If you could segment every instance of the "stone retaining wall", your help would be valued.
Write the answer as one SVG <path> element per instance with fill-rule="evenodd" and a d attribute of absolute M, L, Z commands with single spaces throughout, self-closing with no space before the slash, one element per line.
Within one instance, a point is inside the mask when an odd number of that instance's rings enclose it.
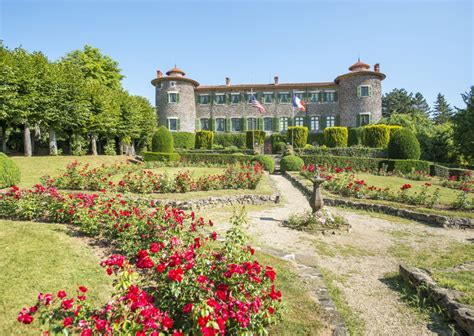
<path fill-rule="evenodd" d="M 422 222 L 441 227 L 457 228 L 464 229 L 474 229 L 474 219 L 447 216 L 434 214 L 430 214 L 403 209 L 388 205 L 358 202 L 344 199 L 332 198 L 325 196 L 324 199 L 325 204 L 331 206 L 343 206 L 363 210 L 373 211 L 417 221 Z M 290 180 L 293 184 L 305 194 L 309 196 L 312 192 L 312 188 L 302 183 L 297 177 L 285 172 L 284 176 Z"/>
<path fill-rule="evenodd" d="M 455 321 L 457 325 L 469 335 L 474 335 L 474 309 L 470 306 L 459 303 L 455 298 L 459 295 L 454 291 L 443 288 L 437 286 L 436 282 L 424 271 L 417 268 L 413 268 L 402 264 L 399 267 L 400 276 L 409 284 L 432 298 L 437 305 L 441 307 L 450 318 Z"/>

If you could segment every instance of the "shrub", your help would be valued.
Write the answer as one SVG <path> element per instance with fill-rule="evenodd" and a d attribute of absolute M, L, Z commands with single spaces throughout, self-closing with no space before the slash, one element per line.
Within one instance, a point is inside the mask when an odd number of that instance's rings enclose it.
<path fill-rule="evenodd" d="M 0 152 L 0 188 L 4 188 L 12 186 L 17 184 L 20 182 L 21 174 L 19 168 L 13 160 L 9 158 L 6 154 Z"/>
<path fill-rule="evenodd" d="M 331 155 L 338 156 L 359 157 L 388 158 L 387 150 L 383 148 L 377 148 L 361 147 L 355 146 L 353 147 L 338 147 L 334 148 L 320 147 L 305 148 L 304 154 L 309 155 L 309 154 L 316 155 L 325 155 L 323 156 Z"/>
<path fill-rule="evenodd" d="M 335 127 L 329 127 L 325 128 L 323 132 L 324 136 L 324 142 L 326 146 L 331 147 L 347 147 L 348 141 L 348 131 L 347 127 L 341 127 L 337 126 Z"/>
<path fill-rule="evenodd" d="M 200 130 L 202 131 L 197 131 L 195 134 L 195 148 L 198 149 L 206 148 L 207 149 L 212 149 L 213 147 L 214 133 L 211 131 Z"/>
<path fill-rule="evenodd" d="M 271 173 L 273 173 L 275 168 L 275 164 L 274 160 L 271 156 L 265 155 L 256 155 L 252 160 L 252 162 L 258 162 L 262 165 L 264 169 Z"/>
<path fill-rule="evenodd" d="M 214 135 L 214 144 L 223 146 L 223 148 L 227 148 L 233 146 L 235 146 L 242 149 L 246 148 L 246 134 L 243 133 L 227 134 L 218 133 Z"/>
<path fill-rule="evenodd" d="M 179 161 L 181 157 L 179 153 L 168 153 L 148 152 L 144 152 L 143 154 L 143 158 L 145 162 L 151 161 L 172 162 Z"/>
<path fill-rule="evenodd" d="M 228 165 L 226 164 L 245 163 L 249 163 L 253 157 L 253 156 L 240 153 L 230 154 L 218 154 L 196 153 L 191 153 L 181 153 L 181 160 L 185 162 L 192 163 L 200 163 L 219 164 Z"/>
<path fill-rule="evenodd" d="M 307 127 L 299 126 L 289 126 L 288 129 L 287 138 L 288 142 L 292 144 L 294 148 L 299 149 L 304 148 L 307 143 L 308 137 L 308 129 Z"/>
<path fill-rule="evenodd" d="M 391 129 L 393 129 L 393 126 L 386 125 L 382 124 L 377 124 L 375 125 L 369 125 L 363 127 L 362 136 L 362 144 L 365 146 L 375 148 L 387 148 L 390 138 Z"/>
<path fill-rule="evenodd" d="M 104 154 L 107 155 L 116 155 L 116 147 L 115 140 L 113 139 L 107 139 L 106 145 L 104 147 Z"/>
<path fill-rule="evenodd" d="M 194 133 L 188 132 L 174 132 L 170 133 L 172 134 L 174 144 L 174 148 L 187 149 L 193 149 L 195 145 L 195 137 Z"/>
<path fill-rule="evenodd" d="M 362 139 L 363 127 L 354 127 L 348 129 L 348 146 L 351 146 L 362 145 Z"/>
<path fill-rule="evenodd" d="M 257 130 L 253 130 L 255 131 L 247 131 L 246 134 L 246 145 L 248 149 L 250 149 L 254 148 L 254 143 L 258 147 L 263 145 L 265 140 L 266 133 L 263 131 Z"/>
<path fill-rule="evenodd" d="M 389 158 L 394 159 L 403 159 L 418 160 L 420 157 L 420 146 L 419 142 L 413 132 L 408 129 L 397 129 L 393 134 L 389 142 L 388 146 L 388 150 Z"/>
<path fill-rule="evenodd" d="M 160 126 L 154 134 L 152 140 L 152 148 L 153 152 L 166 153 L 173 153 L 174 149 L 173 136 L 172 138 L 171 132 L 164 126 Z"/>
<path fill-rule="evenodd" d="M 282 172 L 291 171 L 300 171 L 304 164 L 304 161 L 300 157 L 292 155 L 289 155 L 282 158 L 280 164 L 280 168 Z"/>
<path fill-rule="evenodd" d="M 272 148 L 272 152 L 276 153 L 281 152 L 282 149 L 280 144 L 283 143 L 285 144 L 285 138 L 282 134 L 276 133 L 274 133 L 270 136 Z"/>
<path fill-rule="evenodd" d="M 308 136 L 308 140 L 307 142 L 311 144 L 315 144 L 319 146 L 323 146 L 325 144 L 324 141 L 324 134 L 322 133 L 310 133 Z"/>

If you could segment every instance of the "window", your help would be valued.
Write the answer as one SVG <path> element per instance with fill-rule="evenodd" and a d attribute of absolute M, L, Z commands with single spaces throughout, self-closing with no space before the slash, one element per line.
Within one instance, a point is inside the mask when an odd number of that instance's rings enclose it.
<path fill-rule="evenodd" d="M 234 104 L 239 104 L 240 102 L 240 93 L 231 93 L 231 103 Z"/>
<path fill-rule="evenodd" d="M 371 87 L 367 85 L 360 85 L 358 88 L 358 96 L 361 97 L 369 97 L 371 94 Z"/>
<path fill-rule="evenodd" d="M 257 123 L 257 119 L 252 117 L 253 118 L 247 118 L 247 129 L 250 130 L 256 130 Z"/>
<path fill-rule="evenodd" d="M 371 115 L 368 111 L 367 113 L 360 113 L 359 116 L 359 121 L 358 126 L 362 126 L 370 124 Z"/>
<path fill-rule="evenodd" d="M 171 131 L 178 131 L 178 118 L 168 118 L 168 129 Z"/>
<path fill-rule="evenodd" d="M 178 103 L 179 99 L 179 93 L 177 92 L 168 92 L 168 103 Z"/>
<path fill-rule="evenodd" d="M 335 125 L 335 116 L 326 116 L 326 125 L 324 126 L 329 127 L 334 127 Z"/>
<path fill-rule="evenodd" d="M 266 131 L 271 132 L 273 129 L 273 118 L 267 117 L 265 118 L 264 119 L 264 131 Z"/>
<path fill-rule="evenodd" d="M 281 117 L 280 120 L 280 130 L 283 131 L 287 131 L 288 127 L 288 119 L 290 118 L 286 117 Z"/>
<path fill-rule="evenodd" d="M 317 91 L 313 92 L 311 92 L 310 95 L 310 102 L 315 103 L 313 102 L 318 102 L 319 100 L 319 92 Z"/>
<path fill-rule="evenodd" d="M 304 92 L 302 91 L 294 91 L 293 94 L 295 96 L 302 100 L 304 99 Z"/>
<path fill-rule="evenodd" d="M 239 118 L 232 118 L 231 121 L 231 131 L 236 132 L 240 132 L 241 130 L 241 119 Z"/>
<path fill-rule="evenodd" d="M 326 100 L 324 101 L 329 102 L 333 102 L 337 99 L 335 99 L 336 95 L 335 96 L 335 91 L 329 91 L 325 92 L 326 94 Z"/>
<path fill-rule="evenodd" d="M 319 131 L 320 131 L 320 117 L 318 116 L 311 116 L 310 119 L 310 131 L 314 132 Z"/>
<path fill-rule="evenodd" d="M 247 95 L 247 102 L 250 103 L 252 102 L 254 96 L 255 99 L 259 99 L 257 98 L 257 94 L 254 92 L 248 92 Z"/>
<path fill-rule="evenodd" d="M 176 82 L 174 81 L 170 81 L 170 87 L 176 87 Z"/>
<path fill-rule="evenodd" d="M 156 84 L 156 88 L 159 90 L 162 89 L 162 82 L 160 82 Z"/>
<path fill-rule="evenodd" d="M 289 103 L 290 101 L 289 97 L 289 93 L 287 92 L 280 92 L 278 95 L 279 102 L 282 103 Z"/>
<path fill-rule="evenodd" d="M 224 104 L 225 102 L 225 94 L 223 93 L 216 93 L 215 96 L 215 103 L 218 104 Z"/>
<path fill-rule="evenodd" d="M 199 97 L 199 104 L 204 105 L 210 104 L 209 103 L 209 94 L 200 94 Z"/>
<path fill-rule="evenodd" d="M 215 129 L 217 132 L 224 132 L 225 130 L 225 118 L 216 118 L 216 122 Z"/>
<path fill-rule="evenodd" d="M 295 117 L 294 120 L 294 126 L 304 126 L 304 117 Z"/>
<path fill-rule="evenodd" d="M 200 121 L 201 126 L 201 130 L 210 130 L 209 119 L 210 118 L 201 118 Z"/>
<path fill-rule="evenodd" d="M 269 104 L 273 102 L 273 93 L 264 93 L 264 99 L 263 101 L 265 104 Z"/>

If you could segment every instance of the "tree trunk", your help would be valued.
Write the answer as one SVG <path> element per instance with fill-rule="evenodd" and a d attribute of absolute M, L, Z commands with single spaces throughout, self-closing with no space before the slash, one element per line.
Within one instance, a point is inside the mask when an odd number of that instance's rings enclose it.
<path fill-rule="evenodd" d="M 92 134 L 91 137 L 91 141 L 92 155 L 96 156 L 98 155 L 97 148 L 97 136 L 94 134 Z"/>
<path fill-rule="evenodd" d="M 57 142 L 56 133 L 54 129 L 50 128 L 49 131 L 49 147 L 50 155 L 57 156 L 58 154 Z"/>
<path fill-rule="evenodd" d="M 135 156 L 136 152 L 135 151 L 134 141 L 132 139 L 130 147 L 130 154 L 131 156 Z"/>
<path fill-rule="evenodd" d="M 31 157 L 32 155 L 32 148 L 31 133 L 30 128 L 27 122 L 25 122 L 24 127 L 24 155 L 28 157 Z"/>

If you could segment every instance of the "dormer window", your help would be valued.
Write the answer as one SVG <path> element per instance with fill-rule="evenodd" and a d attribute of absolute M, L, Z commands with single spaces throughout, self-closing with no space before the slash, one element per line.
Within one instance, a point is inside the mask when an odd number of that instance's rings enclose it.
<path fill-rule="evenodd" d="M 176 82 L 174 81 L 170 81 L 170 87 L 176 87 Z"/>
<path fill-rule="evenodd" d="M 162 82 L 160 82 L 156 84 L 156 88 L 159 90 L 162 89 Z"/>

